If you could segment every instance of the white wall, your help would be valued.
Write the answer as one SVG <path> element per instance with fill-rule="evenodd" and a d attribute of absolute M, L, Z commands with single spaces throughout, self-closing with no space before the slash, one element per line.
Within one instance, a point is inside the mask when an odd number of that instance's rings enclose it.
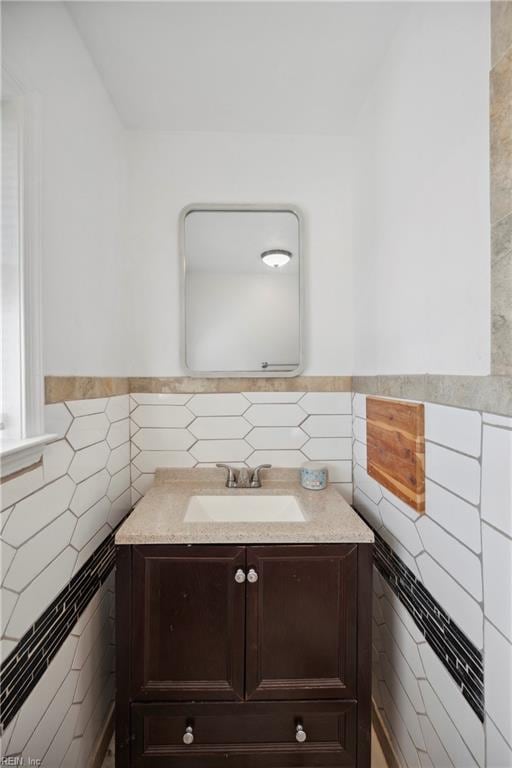
<path fill-rule="evenodd" d="M 489 52 L 489 3 L 463 3 L 413 3 L 377 73 L 355 131 L 357 153 L 354 174 L 356 192 L 354 236 L 355 292 L 355 374 L 413 373 L 484 374 L 489 372 L 490 322 L 488 90 Z"/>
<path fill-rule="evenodd" d="M 179 359 L 180 317 L 178 238 L 178 216 L 184 205 L 195 202 L 230 203 L 285 203 L 298 205 L 304 213 L 304 250 L 306 261 L 306 326 L 305 374 L 350 374 L 352 367 L 353 308 L 352 303 L 350 173 L 350 144 L 341 137 L 278 136 L 241 134 L 128 132 L 126 138 L 128 171 L 127 252 L 132 267 L 133 311 L 136 315 L 131 340 L 134 374 L 162 376 L 183 375 Z"/>
<path fill-rule="evenodd" d="M 122 126 L 93 64 L 64 5 L 60 3 L 14 2 L 3 4 L 3 62 L 9 72 L 27 91 L 40 93 L 42 108 L 42 180 L 44 356 L 46 374 L 122 375 L 126 373 L 128 355 L 126 269 L 120 245 L 122 161 Z"/>
<path fill-rule="evenodd" d="M 306 374 L 425 372 L 487 374 L 489 365 L 488 123 L 487 119 L 488 11 L 485 3 L 413 4 L 380 68 L 355 131 L 355 277 L 352 281 L 350 147 L 347 139 L 334 137 L 128 132 L 123 146 L 124 131 L 66 10 L 57 3 L 7 3 L 4 8 L 4 61 L 25 87 L 43 94 L 43 204 L 45 373 L 52 374 L 121 375 L 180 375 L 177 222 L 180 209 L 190 201 L 287 202 L 299 204 L 305 215 L 306 293 Z M 127 227 L 120 223 L 120 196 L 124 181 L 123 149 L 129 163 Z M 127 233 L 125 251 L 121 245 L 123 232 Z"/>
<path fill-rule="evenodd" d="M 65 7 L 59 3 L 5 3 L 4 14 L 4 61 L 26 88 L 41 92 L 43 105 L 43 204 L 45 373 L 49 374 L 116 375 L 180 375 L 179 350 L 180 333 L 177 228 L 179 210 L 189 202 L 292 202 L 304 209 L 306 270 L 306 374 L 395 373 L 487 373 L 489 369 L 488 116 L 488 9 L 485 3 L 413 3 L 375 77 L 352 140 L 329 136 L 125 132 Z M 354 253 L 352 249 L 352 189 L 356 191 Z M 127 189 L 127 221 L 121 221 L 121 197 Z"/>

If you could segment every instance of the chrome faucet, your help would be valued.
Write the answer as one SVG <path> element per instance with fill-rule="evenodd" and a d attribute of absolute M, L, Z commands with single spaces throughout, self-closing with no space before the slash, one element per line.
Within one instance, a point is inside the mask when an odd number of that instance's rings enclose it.
<path fill-rule="evenodd" d="M 253 469 L 244 467 L 238 469 L 224 463 L 217 463 L 216 467 L 227 469 L 226 487 L 231 488 L 261 488 L 260 469 L 270 469 L 272 464 L 262 464 Z"/>

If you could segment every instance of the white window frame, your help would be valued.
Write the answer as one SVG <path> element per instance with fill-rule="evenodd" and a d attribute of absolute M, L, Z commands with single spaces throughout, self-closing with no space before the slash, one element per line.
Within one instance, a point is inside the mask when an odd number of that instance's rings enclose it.
<path fill-rule="evenodd" d="M 44 433 L 44 383 L 42 350 L 41 229 L 41 106 L 38 94 L 28 92 L 6 69 L 2 68 L 2 100 L 16 100 L 20 117 L 20 347 L 20 378 L 21 382 L 20 403 L 21 426 L 19 435 L 2 440 L 2 433 L 0 429 L 0 476 L 5 477 L 38 462 L 41 458 L 45 445 L 55 439 L 56 435 Z"/>

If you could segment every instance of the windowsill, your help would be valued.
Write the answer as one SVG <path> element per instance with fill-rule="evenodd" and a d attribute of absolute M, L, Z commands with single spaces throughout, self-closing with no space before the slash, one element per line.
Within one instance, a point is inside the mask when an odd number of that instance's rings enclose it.
<path fill-rule="evenodd" d="M 54 434 L 42 434 L 44 435 L 17 440 L 0 440 L 0 478 L 4 479 L 9 476 L 39 462 L 42 456 L 45 446 L 49 443 L 53 442 L 58 436 Z"/>

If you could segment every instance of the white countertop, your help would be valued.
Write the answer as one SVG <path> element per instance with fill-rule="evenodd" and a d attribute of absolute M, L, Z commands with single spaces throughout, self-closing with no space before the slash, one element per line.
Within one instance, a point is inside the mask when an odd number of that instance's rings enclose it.
<path fill-rule="evenodd" d="M 115 544 L 199 544 L 320 543 L 372 543 L 375 539 L 372 531 L 332 485 L 323 491 L 307 491 L 300 486 L 297 469 L 274 469 L 261 471 L 262 487 L 258 489 L 230 489 L 225 487 L 225 473 L 219 469 L 202 468 L 198 469 L 160 469 L 156 471 L 155 482 L 116 533 Z M 249 495 L 253 496 L 294 495 L 305 517 L 305 522 L 235 522 L 183 522 L 190 497 L 200 495 Z"/>

